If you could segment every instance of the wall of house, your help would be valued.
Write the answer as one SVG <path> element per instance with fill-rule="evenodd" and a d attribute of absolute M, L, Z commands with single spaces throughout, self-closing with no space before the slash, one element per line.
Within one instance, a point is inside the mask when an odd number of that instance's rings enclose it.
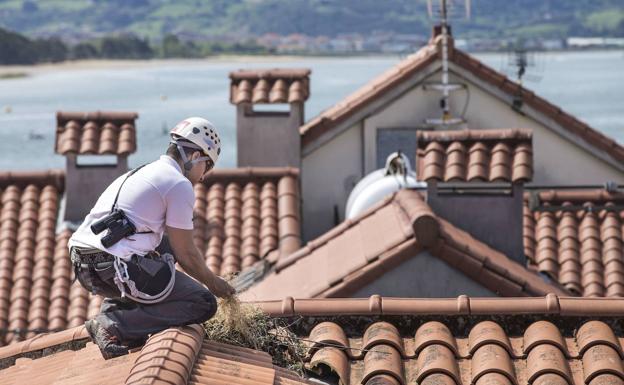
<path fill-rule="evenodd" d="M 462 294 L 481 297 L 491 297 L 497 295 L 438 258 L 426 252 L 421 253 L 385 273 L 373 282 L 361 288 L 351 296 L 355 298 L 366 297 L 376 294 L 394 297 L 418 297 L 425 298 L 456 297 Z"/>
<path fill-rule="evenodd" d="M 381 107 L 369 113 L 358 122 L 352 122 L 346 131 L 303 156 L 302 165 L 303 201 L 303 241 L 308 241 L 330 229 L 334 224 L 334 208 L 338 207 L 338 219 L 343 221 L 345 205 L 351 189 L 359 179 L 378 168 L 377 145 L 377 130 L 404 128 L 421 129 L 427 127 L 424 123 L 427 118 L 438 118 L 442 115 L 439 105 L 441 94 L 417 85 L 397 97 L 382 96 Z M 624 173 L 567 139 L 562 137 L 534 119 L 512 110 L 509 105 L 511 99 L 503 100 L 493 94 L 498 90 L 476 79 L 470 79 L 470 74 L 463 73 L 464 78 L 451 73 L 451 82 L 468 83 L 469 91 L 463 90 L 453 93 L 450 100 L 453 116 L 461 116 L 465 108 L 466 124 L 457 128 L 485 129 L 492 128 L 528 128 L 534 131 L 534 184 L 601 184 L 610 179 L 624 184 Z M 419 85 L 440 80 L 439 72 L 425 78 Z M 405 151 L 412 161 L 416 152 Z M 464 70 L 455 67 L 457 74 Z"/>
<path fill-rule="evenodd" d="M 302 162 L 301 174 L 302 192 L 302 206 L 304 222 L 302 236 L 305 241 L 312 239 L 320 235 L 335 225 L 335 210 L 339 211 L 339 220 L 344 219 L 344 207 L 349 193 L 353 187 L 362 177 L 362 145 L 361 124 L 356 124 L 320 148 L 305 157 Z"/>

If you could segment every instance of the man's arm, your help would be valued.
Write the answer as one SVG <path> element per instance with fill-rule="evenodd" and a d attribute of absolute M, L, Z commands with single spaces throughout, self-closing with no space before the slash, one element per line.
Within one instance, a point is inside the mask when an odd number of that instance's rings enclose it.
<path fill-rule="evenodd" d="M 166 231 L 168 235 L 170 244 L 178 262 L 186 272 L 198 281 L 206 285 L 213 294 L 219 297 L 226 297 L 235 293 L 235 289 L 221 278 L 210 271 L 205 264 L 201 254 L 194 244 L 193 239 L 193 230 L 187 230 L 179 229 L 167 226 Z"/>

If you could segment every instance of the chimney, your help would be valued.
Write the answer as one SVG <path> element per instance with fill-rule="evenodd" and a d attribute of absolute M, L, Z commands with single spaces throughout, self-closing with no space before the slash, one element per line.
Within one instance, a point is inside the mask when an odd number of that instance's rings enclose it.
<path fill-rule="evenodd" d="M 138 117 L 137 113 L 117 112 L 97 112 L 57 112 L 57 123 L 55 152 L 66 156 L 65 200 L 64 221 L 78 222 L 83 220 L 95 203 L 98 197 L 113 180 L 128 170 L 128 156 L 136 150 L 136 136 L 135 121 Z"/>
<path fill-rule="evenodd" d="M 230 102 L 237 106 L 237 148 L 238 152 L 237 167 L 300 167 L 300 140 L 299 127 L 304 123 L 304 102 L 309 98 L 309 69 L 272 69 L 270 70 L 242 70 L 230 73 L 231 84 L 230 89 Z"/>
<path fill-rule="evenodd" d="M 427 181 L 427 202 L 436 214 L 452 223 L 522 265 L 526 265 L 523 243 L 523 201 L 524 183 L 531 180 L 533 171 L 532 160 L 532 134 L 531 130 L 509 129 L 490 130 L 421 131 L 417 132 L 417 179 Z"/>

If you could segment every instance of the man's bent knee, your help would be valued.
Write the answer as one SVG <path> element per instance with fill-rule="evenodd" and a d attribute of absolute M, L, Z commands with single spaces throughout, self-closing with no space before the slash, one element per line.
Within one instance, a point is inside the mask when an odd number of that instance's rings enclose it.
<path fill-rule="evenodd" d="M 200 315 L 195 323 L 202 323 L 208 320 L 213 317 L 216 313 L 218 307 L 216 297 L 207 290 L 201 294 L 200 299 L 197 304 Z"/>

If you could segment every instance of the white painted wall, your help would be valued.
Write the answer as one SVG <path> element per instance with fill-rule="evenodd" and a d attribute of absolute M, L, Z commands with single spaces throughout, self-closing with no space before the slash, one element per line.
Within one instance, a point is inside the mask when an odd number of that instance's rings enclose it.
<path fill-rule="evenodd" d="M 334 205 L 338 206 L 340 218 L 344 218 L 344 211 L 349 192 L 362 177 L 362 145 L 361 124 L 357 123 L 323 146 L 303 158 L 301 176 L 303 203 L 303 240 L 308 241 L 320 235 L 334 226 Z"/>

